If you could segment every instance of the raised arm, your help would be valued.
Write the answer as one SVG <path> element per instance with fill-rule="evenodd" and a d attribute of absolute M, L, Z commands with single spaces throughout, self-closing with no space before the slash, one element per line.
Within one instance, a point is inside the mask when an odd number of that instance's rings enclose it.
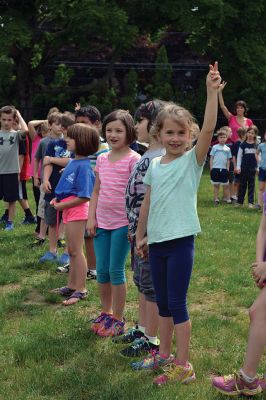
<path fill-rule="evenodd" d="M 232 115 L 225 105 L 224 103 L 223 94 L 223 90 L 227 83 L 228 82 L 223 81 L 220 86 L 218 91 L 218 95 L 219 103 L 221 109 L 223 113 L 227 120 L 228 119 L 232 116 Z"/>
<path fill-rule="evenodd" d="M 36 127 L 42 123 L 48 121 L 46 120 L 33 120 L 28 123 L 28 127 L 29 135 L 32 141 L 34 140 L 37 135 L 36 128 Z"/>
<path fill-rule="evenodd" d="M 18 119 L 19 120 L 19 124 L 21 128 L 22 133 L 25 133 L 25 135 L 27 131 L 28 133 L 28 127 L 26 123 L 20 113 L 19 110 L 16 110 Z"/>
<path fill-rule="evenodd" d="M 214 129 L 215 129 L 217 119 L 218 101 L 218 91 L 221 79 L 218 69 L 218 62 L 215 62 L 214 65 L 210 65 L 209 72 L 206 79 L 207 93 L 207 98 L 203 125 L 195 148 L 196 156 L 198 164 L 201 165 L 204 163 L 211 141 Z"/>

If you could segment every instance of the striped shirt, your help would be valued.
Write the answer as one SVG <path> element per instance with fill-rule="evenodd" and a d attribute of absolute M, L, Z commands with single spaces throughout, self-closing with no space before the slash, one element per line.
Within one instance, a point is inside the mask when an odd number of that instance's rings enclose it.
<path fill-rule="evenodd" d="M 96 212 L 97 227 L 110 230 L 119 228 L 128 225 L 128 221 L 125 206 L 125 192 L 131 172 L 136 162 L 140 159 L 140 155 L 134 151 L 132 149 L 128 154 L 121 159 L 115 162 L 109 162 L 109 153 L 103 153 L 97 158 L 95 171 L 99 174 L 100 188 Z"/>

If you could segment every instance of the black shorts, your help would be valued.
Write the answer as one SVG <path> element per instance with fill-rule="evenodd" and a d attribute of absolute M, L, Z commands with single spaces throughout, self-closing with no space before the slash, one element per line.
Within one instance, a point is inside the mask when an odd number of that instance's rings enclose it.
<path fill-rule="evenodd" d="M 19 199 L 22 200 L 26 200 L 28 199 L 27 195 L 26 180 L 21 180 L 19 183 Z"/>
<path fill-rule="evenodd" d="M 0 200 L 4 200 L 6 202 L 13 202 L 19 200 L 19 188 L 18 173 L 13 173 L 11 174 L 0 174 Z"/>
<path fill-rule="evenodd" d="M 216 184 L 226 185 L 230 182 L 228 181 L 229 175 L 228 170 L 226 169 L 213 168 L 211 171 L 210 176 L 211 174 L 211 183 L 215 185 Z"/>

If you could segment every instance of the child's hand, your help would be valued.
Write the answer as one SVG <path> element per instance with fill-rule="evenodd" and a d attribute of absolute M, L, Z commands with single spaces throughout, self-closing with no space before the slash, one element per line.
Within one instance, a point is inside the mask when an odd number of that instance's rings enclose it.
<path fill-rule="evenodd" d="M 206 79 L 206 83 L 207 89 L 214 90 L 218 91 L 220 87 L 221 79 L 220 72 L 219 74 L 218 67 L 218 63 L 217 61 L 213 64 L 215 65 L 209 65 L 209 72 Z"/>
<path fill-rule="evenodd" d="M 222 92 L 227 83 L 226 81 L 221 81 L 223 82 L 219 85 L 218 92 Z"/>
<path fill-rule="evenodd" d="M 52 188 L 50 182 L 48 181 L 44 181 L 42 187 L 44 192 L 47 193 L 51 193 Z"/>
<path fill-rule="evenodd" d="M 263 262 L 257 262 L 252 264 L 252 266 L 253 272 L 252 270 L 253 277 L 258 287 L 262 288 L 266 283 L 266 262 L 262 261 Z"/>
<path fill-rule="evenodd" d="M 34 186 L 36 187 L 40 187 L 40 179 L 38 178 L 34 178 Z"/>
<path fill-rule="evenodd" d="M 81 106 L 81 104 L 76 102 L 74 110 L 76 111 L 80 110 Z"/>
<path fill-rule="evenodd" d="M 87 222 L 86 228 L 88 232 L 91 237 L 95 237 L 96 235 L 96 231 L 97 223 L 95 218 L 93 219 L 90 218 Z"/>
<path fill-rule="evenodd" d="M 148 249 L 147 242 L 147 237 L 145 237 L 141 240 L 136 242 L 136 250 L 135 248 L 136 253 L 139 257 L 144 259 L 147 258 Z"/>
<path fill-rule="evenodd" d="M 237 174 L 241 174 L 241 169 L 239 168 L 237 168 L 236 171 Z"/>

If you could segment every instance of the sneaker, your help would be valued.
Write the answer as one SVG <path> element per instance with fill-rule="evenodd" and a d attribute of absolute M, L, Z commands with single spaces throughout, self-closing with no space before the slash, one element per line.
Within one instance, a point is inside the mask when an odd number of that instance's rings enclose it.
<path fill-rule="evenodd" d="M 259 383 L 261 387 L 262 391 L 266 391 L 266 373 L 265 375 L 259 378 Z"/>
<path fill-rule="evenodd" d="M 148 357 L 143 359 L 143 360 L 131 363 L 131 365 L 132 369 L 137 370 L 156 370 L 171 363 L 174 359 L 174 357 L 171 353 L 170 356 L 166 358 L 160 356 L 159 351 L 152 351 L 150 355 Z"/>
<path fill-rule="evenodd" d="M 193 367 L 189 362 L 188 366 L 179 365 L 174 362 L 172 362 L 167 366 L 163 368 L 164 372 L 164 373 L 155 378 L 153 381 L 154 384 L 159 386 L 172 382 L 179 382 L 183 384 L 187 384 L 195 380 L 196 378 L 195 373 L 193 369 Z"/>
<path fill-rule="evenodd" d="M 57 261 L 57 254 L 52 253 L 49 251 L 47 251 L 39 260 L 39 262 L 43 263 L 41 262 L 52 261 Z"/>
<path fill-rule="evenodd" d="M 254 204 L 250 203 L 248 204 L 248 208 L 253 209 L 254 208 Z"/>
<path fill-rule="evenodd" d="M 255 395 L 261 392 L 262 390 L 259 379 L 257 377 L 253 382 L 249 383 L 244 380 L 239 373 L 235 373 L 227 376 L 215 377 L 212 380 L 212 386 L 220 392 L 227 395 L 232 396 L 242 395 L 251 396 Z"/>
<path fill-rule="evenodd" d="M 214 205 L 217 206 L 218 206 L 220 202 L 219 201 L 217 198 L 215 201 L 214 199 Z"/>
<path fill-rule="evenodd" d="M 22 222 L 22 224 L 27 225 L 34 224 L 38 223 L 37 222 L 36 216 L 35 218 L 32 214 L 32 216 L 25 216 L 25 217 Z"/>
<path fill-rule="evenodd" d="M 110 318 L 113 316 L 110 314 L 102 312 L 96 319 L 92 320 L 91 331 L 97 334 L 99 328 L 100 329 L 102 326 L 103 323 L 104 325 L 105 320 Z"/>
<path fill-rule="evenodd" d="M 108 317 L 110 318 L 107 318 L 100 328 L 98 329 L 97 334 L 98 335 L 102 337 L 110 337 L 122 335 L 124 333 L 125 321 L 121 321 L 116 319 L 112 317 Z"/>
<path fill-rule="evenodd" d="M 62 265 L 67 264 L 69 264 L 70 259 L 68 254 L 66 253 L 64 253 L 58 258 L 57 262 Z"/>
<path fill-rule="evenodd" d="M 70 266 L 69 264 L 65 264 L 67 265 L 57 267 L 56 270 L 57 273 L 69 273 Z"/>
<path fill-rule="evenodd" d="M 30 246 L 37 247 L 41 246 L 45 243 L 45 239 L 40 239 L 42 238 L 37 237 Z"/>
<path fill-rule="evenodd" d="M 134 328 L 129 329 L 124 335 L 116 337 L 112 339 L 113 343 L 120 344 L 124 344 L 131 343 L 135 341 L 135 339 L 139 339 L 144 336 L 144 333 L 137 329 L 137 327 L 132 327 Z"/>
<path fill-rule="evenodd" d="M 87 273 L 86 279 L 89 280 L 95 280 L 96 278 L 96 272 L 93 271 L 95 270 L 88 270 Z"/>
<path fill-rule="evenodd" d="M 14 225 L 12 221 L 7 221 L 5 227 L 5 229 L 3 230 L 8 231 L 12 231 L 14 229 Z"/>
<path fill-rule="evenodd" d="M 66 241 L 63 239 L 58 239 L 57 243 L 57 247 L 60 248 L 65 248 L 66 246 Z"/>
<path fill-rule="evenodd" d="M 254 207 L 254 209 L 259 210 L 263 209 L 262 208 L 259 204 L 256 204 Z"/>
<path fill-rule="evenodd" d="M 152 351 L 156 351 L 156 353 L 159 349 L 159 345 L 156 345 L 150 342 L 149 341 L 144 335 L 142 338 L 136 339 L 135 340 L 130 346 L 120 351 L 120 355 L 121 355 L 125 357 L 140 357 L 150 353 Z"/>

